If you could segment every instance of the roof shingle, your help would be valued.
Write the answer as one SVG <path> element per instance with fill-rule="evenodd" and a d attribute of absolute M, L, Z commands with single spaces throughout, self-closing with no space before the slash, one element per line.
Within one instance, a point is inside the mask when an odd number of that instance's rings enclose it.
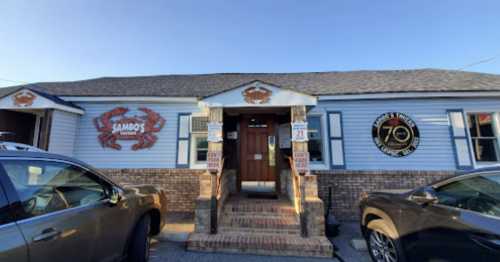
<path fill-rule="evenodd" d="M 66 82 L 47 82 L 0 89 L 0 97 L 4 96 L 17 88 L 27 87 L 53 95 L 62 96 L 147 96 L 170 97 L 204 97 L 230 89 L 257 80 L 285 88 L 312 95 L 340 95 L 386 93 L 409 92 L 456 92 L 479 91 L 500 91 L 500 75 L 449 70 L 427 69 L 412 70 L 361 71 L 339 72 L 283 73 L 232 73 L 189 75 L 171 75 L 124 77 L 108 77 L 86 80 Z"/>

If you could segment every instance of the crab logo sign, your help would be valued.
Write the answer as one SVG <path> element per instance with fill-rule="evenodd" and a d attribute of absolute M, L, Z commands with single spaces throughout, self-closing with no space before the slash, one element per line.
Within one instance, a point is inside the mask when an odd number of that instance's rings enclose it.
<path fill-rule="evenodd" d="M 27 107 L 31 106 L 36 98 L 36 95 L 33 93 L 27 90 L 23 90 L 19 92 L 12 96 L 13 101 L 15 106 L 22 107 Z"/>
<path fill-rule="evenodd" d="M 166 120 L 157 113 L 150 109 L 143 107 L 137 109 L 146 115 L 129 117 L 124 115 L 130 110 L 124 107 L 117 107 L 105 113 L 94 119 L 94 125 L 101 134 L 98 137 L 102 147 L 108 147 L 116 150 L 120 150 L 122 146 L 117 143 L 117 140 L 137 140 L 138 142 L 131 147 L 133 151 L 152 147 L 158 138 L 154 133 L 159 132 L 165 124 Z"/>
<path fill-rule="evenodd" d="M 255 87 L 250 87 L 244 90 L 242 93 L 243 96 L 245 101 L 250 104 L 265 104 L 269 102 L 272 94 L 272 91 L 263 87 L 259 87 L 253 86 Z"/>

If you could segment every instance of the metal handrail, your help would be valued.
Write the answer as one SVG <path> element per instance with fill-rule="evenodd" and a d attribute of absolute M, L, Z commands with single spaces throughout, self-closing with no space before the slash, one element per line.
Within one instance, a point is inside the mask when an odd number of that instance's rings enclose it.
<path fill-rule="evenodd" d="M 307 229 L 307 220 L 304 208 L 303 197 L 305 193 L 303 190 L 303 185 L 300 183 L 304 183 L 303 177 L 301 177 L 295 166 L 295 162 L 292 157 L 288 157 L 290 164 L 291 175 L 294 191 L 296 209 L 299 214 L 299 218 L 301 227 L 301 235 L 306 238 L 308 234 Z"/>
<path fill-rule="evenodd" d="M 221 158 L 220 163 L 220 168 L 217 173 L 217 181 L 216 192 L 216 196 L 219 197 L 221 192 L 222 184 L 222 177 L 224 174 L 223 170 L 224 164 L 224 158 Z"/>
<path fill-rule="evenodd" d="M 296 202 L 296 208 L 298 213 L 300 213 L 302 209 L 300 201 L 301 197 L 300 182 L 300 176 L 295 167 L 295 162 L 292 157 L 288 157 L 290 164 L 290 170 L 291 170 L 290 174 L 291 176 L 294 193 L 295 198 L 299 200 L 294 202 Z"/>

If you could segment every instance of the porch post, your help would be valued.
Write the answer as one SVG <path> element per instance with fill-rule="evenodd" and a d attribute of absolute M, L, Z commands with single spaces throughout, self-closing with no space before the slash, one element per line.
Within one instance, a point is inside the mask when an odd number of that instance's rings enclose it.
<path fill-rule="evenodd" d="M 305 191 L 305 173 L 299 173 L 300 198 L 299 201 L 299 212 L 301 227 L 301 233 L 303 237 L 307 237 L 308 234 L 307 229 L 307 216 L 305 206 L 305 196 L 306 198 Z M 291 106 L 291 123 L 298 122 L 307 122 L 306 109 L 305 105 L 298 105 L 294 106 Z M 293 153 L 302 152 L 308 152 L 308 145 L 307 141 L 292 141 L 292 149 Z"/>
<path fill-rule="evenodd" d="M 217 234 L 218 215 L 217 198 L 217 171 L 209 170 L 211 179 L 211 194 L 210 217 L 210 234 Z M 213 107 L 209 109 L 209 123 L 218 123 L 223 124 L 223 107 Z M 222 141 L 216 142 L 208 141 L 208 155 L 215 154 L 222 158 L 223 146 Z M 218 159 L 219 164 L 222 159 Z"/>

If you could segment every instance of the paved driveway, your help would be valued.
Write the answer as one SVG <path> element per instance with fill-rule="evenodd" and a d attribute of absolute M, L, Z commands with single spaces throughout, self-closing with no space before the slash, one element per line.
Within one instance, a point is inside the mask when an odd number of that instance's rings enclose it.
<path fill-rule="evenodd" d="M 327 261 L 364 262 L 370 261 L 367 253 L 356 251 L 350 244 L 351 238 L 360 238 L 359 227 L 357 223 L 344 223 L 341 227 L 341 234 L 332 240 L 334 244 L 338 249 L 337 254 L 342 258 L 340 260 L 336 258 L 326 259 L 319 259 L 295 257 L 260 256 L 255 255 L 233 254 L 196 252 L 186 251 L 184 243 L 180 242 L 165 241 L 163 242 L 154 241 L 151 251 L 151 262 L 162 262 L 166 261 L 173 262 L 197 261 L 204 262 L 279 262 L 301 262 L 312 261 L 323 262 Z"/>

